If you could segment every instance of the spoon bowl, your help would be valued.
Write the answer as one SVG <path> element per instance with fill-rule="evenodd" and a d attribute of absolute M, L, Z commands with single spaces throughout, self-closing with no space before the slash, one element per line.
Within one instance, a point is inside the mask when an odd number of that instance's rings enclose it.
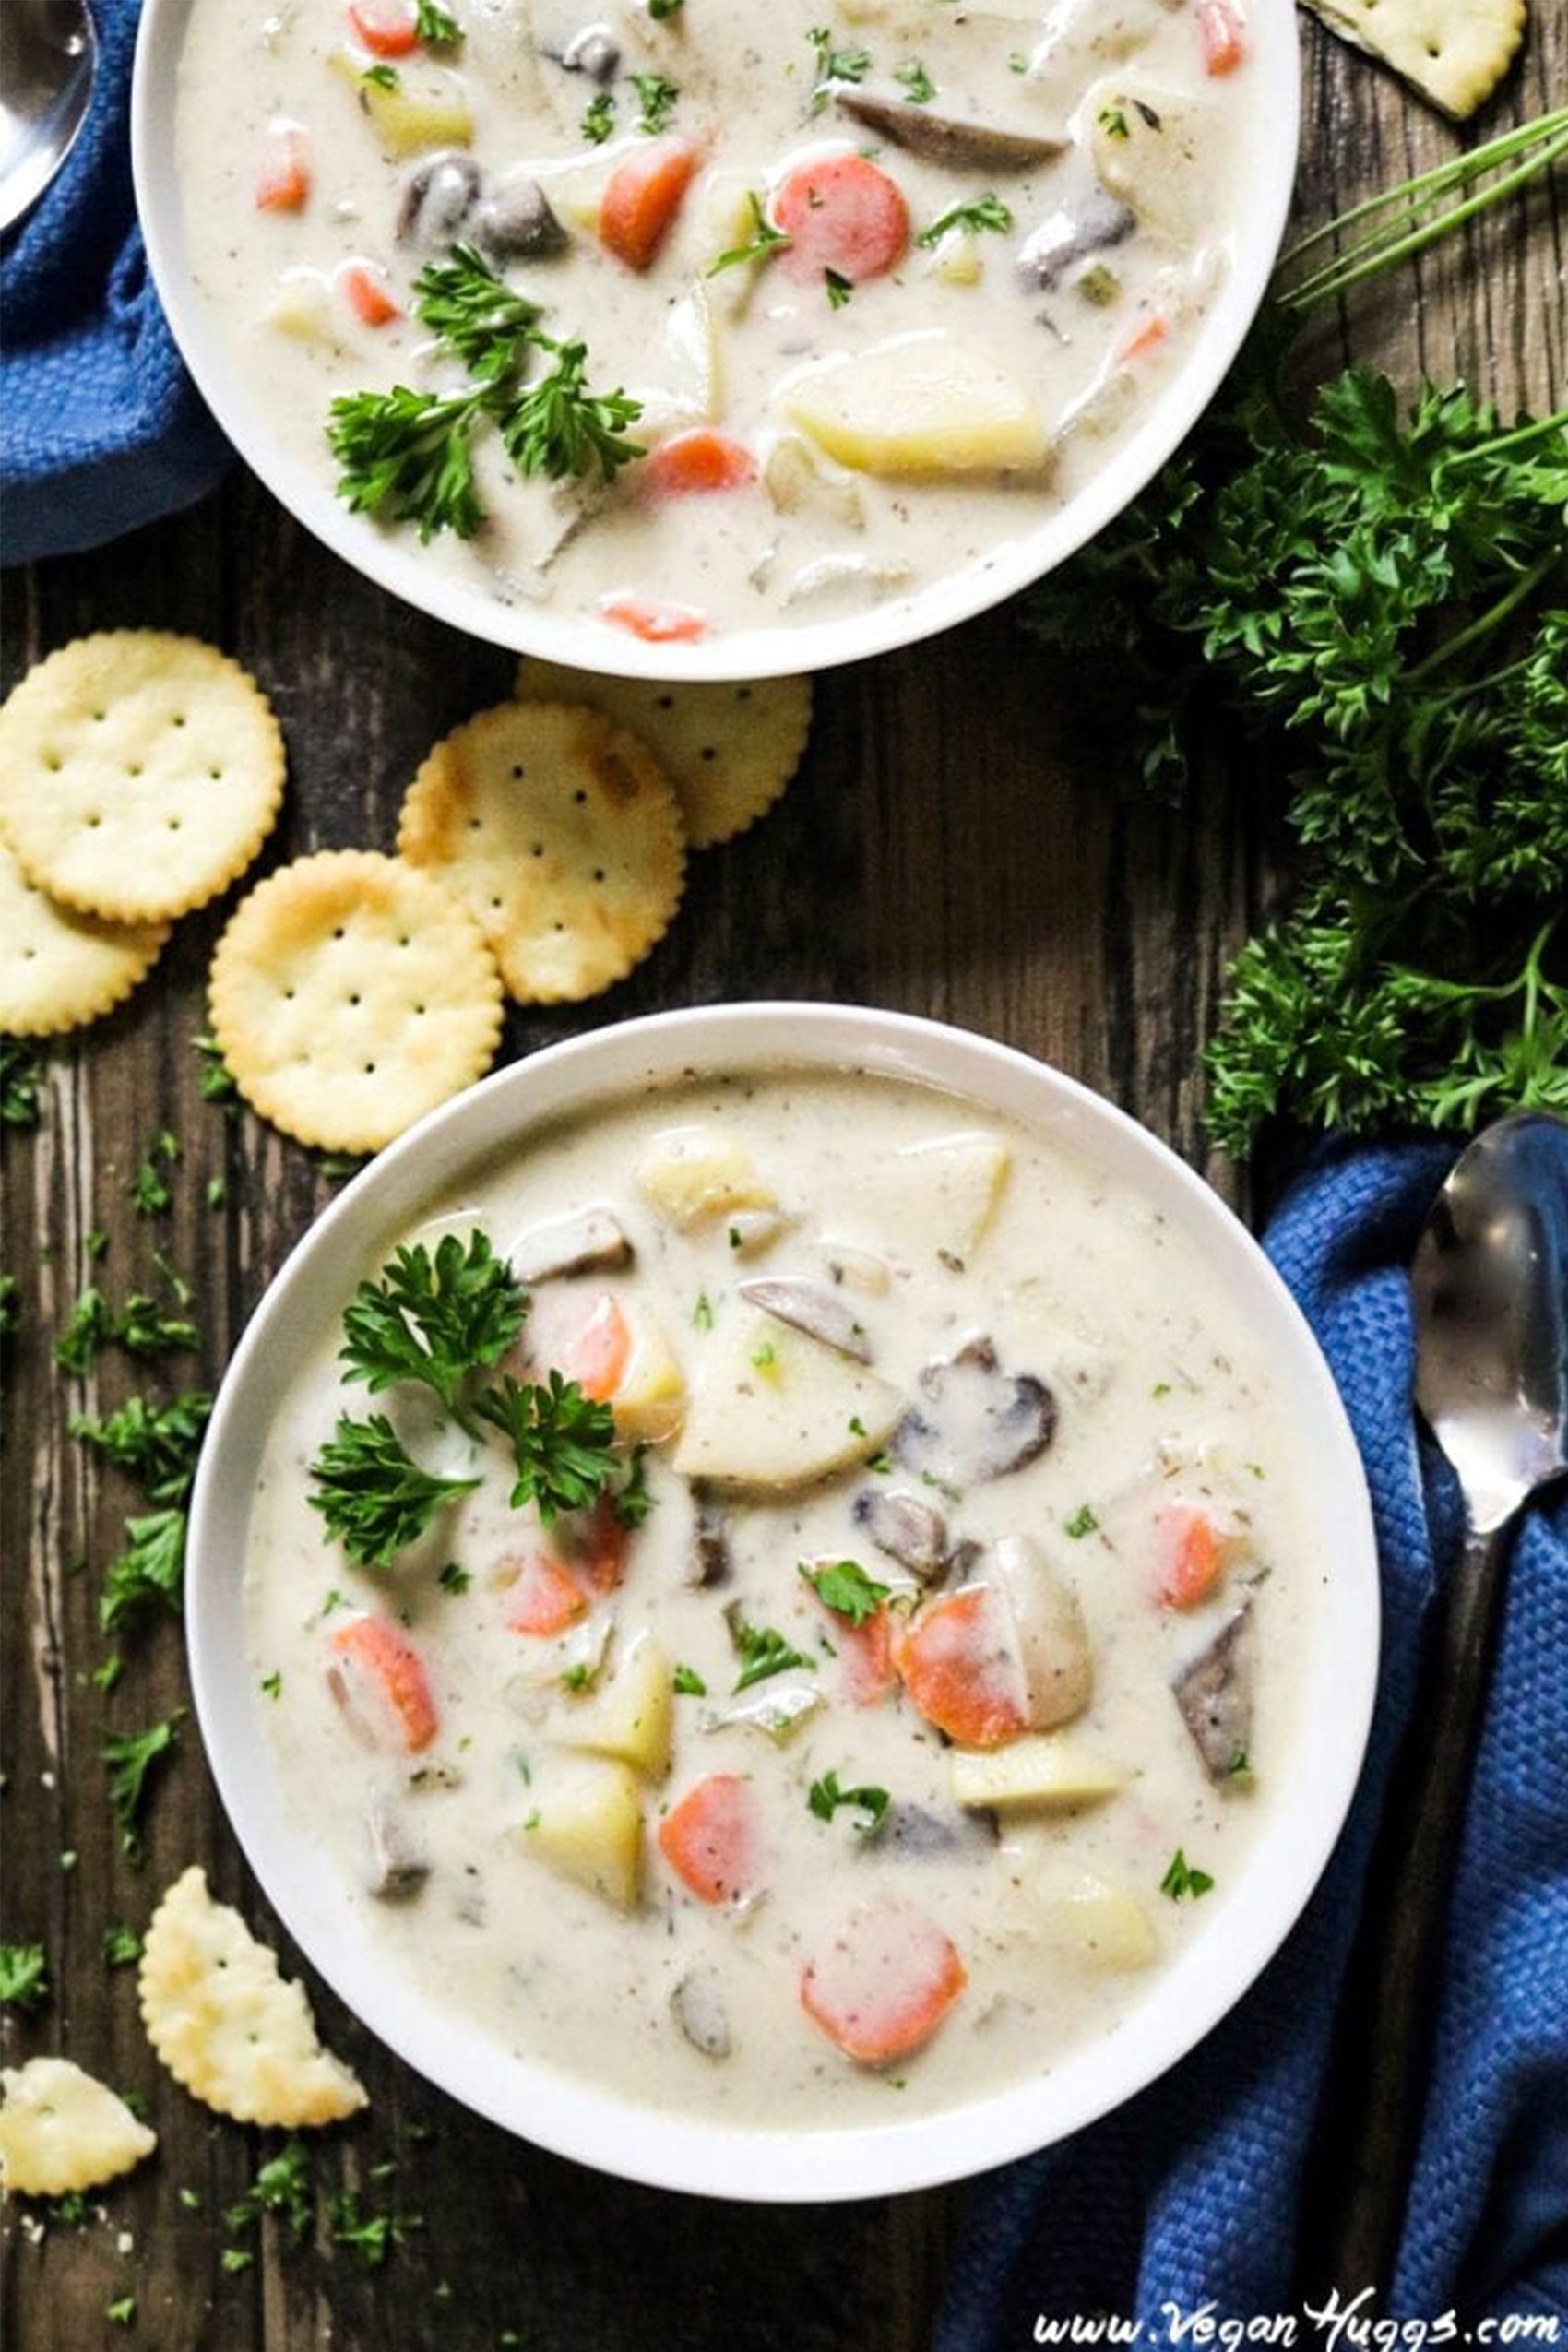
<path fill-rule="evenodd" d="M 0 18 L 0 233 L 8 230 L 33 207 L 61 169 L 86 120 L 100 65 L 97 31 L 85 0 L 7 0 Z"/>

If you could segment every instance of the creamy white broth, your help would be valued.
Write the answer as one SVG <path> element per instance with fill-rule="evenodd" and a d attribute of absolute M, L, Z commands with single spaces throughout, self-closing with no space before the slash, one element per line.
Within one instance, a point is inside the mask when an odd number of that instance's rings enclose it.
<path fill-rule="evenodd" d="M 653 471 L 633 462 L 610 487 L 518 476 L 492 430 L 471 440 L 484 524 L 470 539 L 438 532 L 419 558 L 512 604 L 598 617 L 620 596 L 695 633 L 832 619 L 987 562 L 1080 491 L 1178 375 L 1230 261 L 1242 206 L 1268 129 L 1253 97 L 1251 58 L 1219 77 L 1205 74 L 1198 0 L 952 6 L 944 0 L 859 0 L 833 14 L 806 0 L 748 8 L 692 0 L 660 23 L 634 0 L 596 10 L 564 0 L 466 0 L 460 49 L 379 62 L 356 40 L 340 0 L 285 0 L 274 9 L 196 0 L 180 67 L 176 148 L 195 283 L 281 445 L 328 481 L 338 474 L 325 432 L 333 397 L 361 391 L 456 389 L 464 379 L 411 312 L 414 277 L 459 238 L 482 241 L 485 205 L 538 184 L 567 239 L 550 257 L 491 255 L 509 284 L 543 306 L 545 332 L 587 342 L 588 383 L 642 403 L 630 437 L 652 452 L 683 433 L 713 426 L 742 453 L 755 478 L 720 493 L 656 495 Z M 761 263 L 711 272 L 754 232 L 749 196 L 772 211 L 796 167 L 869 151 L 907 207 L 910 235 L 895 267 L 837 291 L 784 249 Z M 912 370 L 979 369 L 954 395 L 961 427 L 891 467 L 795 413 L 802 389 L 884 353 L 887 385 L 868 402 L 878 423 Z M 696 172 L 650 266 L 637 272 L 606 251 L 596 226 L 610 176 L 646 146 L 632 73 L 659 74 L 679 89 L 665 132 L 696 149 Z M 842 110 L 866 100 L 1062 144 L 1060 152 L 1021 170 L 917 155 Z M 386 69 L 409 99 L 456 98 L 470 131 L 393 157 L 370 114 L 362 71 Z M 457 148 L 479 179 L 468 209 L 428 209 L 399 237 L 410 178 Z M 299 210 L 258 209 L 255 186 L 279 125 L 297 130 L 311 184 Z M 606 86 L 559 63 L 576 33 L 597 25 L 613 41 L 621 68 Z M 363 264 L 402 315 L 368 326 L 346 297 L 343 272 Z M 837 55 L 870 59 L 861 84 L 836 79 L 813 113 L 818 26 Z M 955 207 L 1002 204 L 1006 230 L 956 229 L 928 250 L 918 240 Z M 995 376 L 1011 417 L 1003 441 L 968 446 Z M 600 147 L 584 139 L 584 113 L 600 94 L 616 101 L 614 134 Z M 935 94 L 916 107 L 897 77 L 919 65 Z M 915 405 L 927 417 L 950 396 L 929 385 Z"/>
<path fill-rule="evenodd" d="M 308 1467 L 340 1414 L 372 1410 L 363 1388 L 339 1383 L 338 1321 L 326 1322 L 267 1442 L 248 1538 L 245 1587 L 253 1672 L 278 1691 L 264 1711 L 277 1774 L 302 1835 L 327 1850 L 370 1936 L 432 2001 L 458 2011 L 507 2051 L 641 2100 L 739 2122 L 813 2128 L 952 2106 L 1044 2073 L 1158 1992 L 1162 1964 L 1224 1914 L 1293 1755 L 1292 1685 L 1313 1621 L 1304 1497 L 1268 1369 L 1191 1244 L 1148 1207 L 1038 1136 L 912 1084 L 788 1075 L 614 1103 L 479 1169 L 401 1240 L 484 1229 L 503 1252 L 564 1210 L 609 1206 L 634 1245 L 631 1265 L 538 1283 L 532 1319 L 542 1334 L 609 1290 L 637 1329 L 656 1322 L 696 1394 L 744 1327 L 748 1364 L 771 1335 L 808 1412 L 824 1359 L 739 1298 L 741 1281 L 804 1277 L 851 1301 L 879 1378 L 939 1420 L 920 1373 L 984 1334 L 1008 1374 L 1033 1373 L 1055 1398 L 1055 1436 L 1035 1459 L 950 1495 L 924 1485 L 892 1441 L 849 1468 L 788 1494 L 704 1489 L 729 1554 L 724 1582 L 693 1587 L 694 1501 L 673 1467 L 700 1413 L 645 1457 L 655 1508 L 630 1539 L 624 1582 L 555 1641 L 511 1630 L 512 1564 L 542 1540 L 532 1508 L 509 1509 L 510 1456 L 480 1448 L 483 1483 L 386 1574 L 354 1570 L 308 1504 Z M 801 1580 L 800 1562 L 849 1558 L 893 1588 L 897 1621 L 992 1576 L 999 1542 L 1024 1534 L 1080 1604 L 1094 1676 L 1088 1704 L 1043 1737 L 1110 1770 L 1113 1793 L 1063 1809 L 991 1814 L 955 1803 L 954 1750 L 900 1686 L 869 1705 L 846 1695 L 848 1636 Z M 674 1697 L 670 1769 L 638 1779 L 637 1903 L 626 1913 L 540 1854 L 537 1829 L 581 1776 L 570 1741 L 649 1638 L 707 1689 Z M 879 2067 L 847 2058 L 802 2003 L 802 1970 L 830 1954 L 849 1914 L 887 1900 L 951 1941 L 968 1981 L 924 2046 Z M 427 1672 L 440 1728 L 418 1754 L 366 1744 L 331 1691 L 332 1634 L 359 1610 L 401 1621 Z M 642 1193 L 634 1171 L 672 1129 L 738 1143 L 772 1184 L 785 1221 L 772 1241 L 723 1217 L 683 1232 Z M 688 1891 L 659 1850 L 660 1819 L 712 1774 L 743 1777 L 761 1817 L 765 1864 L 754 1900 L 710 1905 Z M 1255 1689 L 1243 1773 L 1209 1776 L 1169 1685 L 1246 1604 Z M 1159 1606 L 1155 1513 L 1172 1496 L 1204 1505 L 1231 1534 L 1233 1556 L 1216 1593 L 1192 1610 Z M 941 1506 L 949 1547 L 977 1546 L 921 1603 L 916 1580 L 869 1539 L 856 1500 L 898 1491 Z M 1008 1162 L 985 1235 L 961 1262 L 951 1246 L 969 1191 L 940 1179 L 947 1142 L 990 1138 Z M 425 1467 L 466 1475 L 477 1452 L 418 1389 L 376 1398 Z M 726 1608 L 814 1661 L 731 1696 L 741 1664 Z M 400 1896 L 371 1894 L 365 1808 L 377 1806 L 426 1873 Z M 749 1724 L 709 1728 L 717 1712 L 802 1688 L 822 1703 L 780 1745 Z M 819 1820 L 808 1796 L 827 1773 L 893 1800 L 880 1832 L 861 1835 L 852 1806 Z M 721 2012 L 728 2054 L 706 2055 L 681 2028 L 671 1997 L 696 1979 Z M 914 1807 L 956 1840 L 946 1851 L 916 1854 L 888 1833 Z M 1214 1886 L 1178 1903 L 1160 1890 L 1177 1848 Z M 1089 1878 L 1120 1907 L 1094 1918 L 1073 1907 Z M 563 1687 L 563 1668 L 597 1668 L 586 1693 Z M 438 1582 L 448 1561 L 472 1577 L 460 1593 Z"/>

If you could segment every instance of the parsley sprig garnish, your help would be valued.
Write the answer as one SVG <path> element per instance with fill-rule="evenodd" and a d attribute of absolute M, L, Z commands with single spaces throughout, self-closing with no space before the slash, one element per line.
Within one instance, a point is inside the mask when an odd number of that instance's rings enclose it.
<path fill-rule="evenodd" d="M 148 1792 L 148 1776 L 174 1749 L 184 1710 L 181 1710 L 138 1733 L 106 1735 L 99 1751 L 110 1775 L 109 1789 L 111 1805 L 119 1831 L 122 1849 L 132 1861 L 139 1861 L 141 1853 L 141 1822 Z"/>
<path fill-rule="evenodd" d="M 343 1315 L 345 1343 L 339 1354 L 350 1381 L 363 1381 L 374 1396 L 396 1384 L 411 1382 L 430 1387 L 446 1410 L 472 1434 L 474 1426 L 463 1398 L 469 1372 L 493 1367 L 517 1338 L 528 1313 L 528 1301 L 483 1232 L 475 1229 L 465 1244 L 455 1233 L 444 1235 L 433 1253 L 422 1243 L 398 1248 L 377 1279 L 362 1282 Z"/>
<path fill-rule="evenodd" d="M 195 1348 L 198 1342 L 196 1328 L 186 1316 L 169 1313 L 148 1292 L 132 1291 L 117 1311 L 97 1287 L 89 1287 L 79 1295 L 54 1345 L 54 1360 L 62 1370 L 80 1377 L 90 1372 L 103 1348 L 113 1345 L 135 1356 L 146 1358 Z"/>
<path fill-rule="evenodd" d="M 945 235 L 954 231 L 1007 232 L 1013 228 L 1015 217 L 1010 208 L 992 191 L 977 198 L 952 206 L 917 235 L 916 242 L 921 248 L 930 250 L 938 245 Z"/>
<path fill-rule="evenodd" d="M 854 1806 L 866 1816 L 852 1824 L 858 1834 L 867 1837 L 874 1835 L 882 1825 L 890 1803 L 889 1791 L 875 1785 L 841 1788 L 835 1770 L 830 1770 L 811 1785 L 808 1796 L 809 1811 L 820 1820 L 831 1822 L 839 1806 Z"/>
<path fill-rule="evenodd" d="M 514 1509 L 532 1502 L 547 1527 L 560 1513 L 590 1507 L 612 1484 L 619 1467 L 611 1407 L 586 1397 L 578 1384 L 552 1369 L 545 1383 L 520 1383 L 508 1374 L 476 1399 L 475 1413 L 501 1431 L 512 1447 L 517 1477 L 509 1499 Z"/>
<path fill-rule="evenodd" d="M 477 1479 L 450 1479 L 427 1472 L 410 1457 L 384 1414 L 359 1420 L 345 1415 L 339 1418 L 334 1437 L 324 1445 L 309 1471 L 315 1490 L 307 1500 L 322 1515 L 329 1535 L 342 1541 L 349 1558 L 362 1568 L 390 1569 L 398 1553 L 423 1535 L 441 1508 L 479 1483 Z"/>
<path fill-rule="evenodd" d="M 208 1392 L 184 1392 L 161 1406 L 136 1394 L 105 1419 L 77 1414 L 68 1422 L 71 1435 L 97 1450 L 142 1486 L 148 1502 L 161 1505 L 184 1503 L 190 1493 L 200 1447 L 214 1400 Z"/>
<path fill-rule="evenodd" d="M 597 473 L 606 481 L 643 450 L 625 437 L 641 407 L 623 392 L 595 394 L 586 383 L 586 347 L 580 342 L 560 342 L 539 330 L 539 308 L 506 286 L 472 245 L 458 244 L 446 261 L 428 266 L 414 281 L 414 313 L 467 372 L 470 382 L 463 390 L 423 393 L 400 385 L 388 391 L 342 394 L 331 402 L 327 437 L 342 469 L 337 490 L 352 510 L 417 524 L 422 541 L 444 530 L 470 538 L 484 520 L 474 472 L 472 441 L 481 426 L 493 425 L 520 471 L 559 479 Z M 527 376 L 535 352 L 550 355 L 555 365 L 532 384 Z"/>
<path fill-rule="evenodd" d="M 1197 1899 L 1211 1890 L 1215 1883 L 1211 1873 L 1189 1864 L 1182 1849 L 1178 1847 L 1175 1851 L 1160 1885 L 1160 1891 L 1173 1901 L 1180 1901 L 1188 1896 Z"/>
<path fill-rule="evenodd" d="M 866 1623 L 888 1595 L 890 1587 L 873 1579 L 854 1561 L 847 1559 L 815 1567 L 801 1562 L 799 1573 L 825 1605 L 857 1629 Z"/>
<path fill-rule="evenodd" d="M 47 1954 L 42 1944 L 0 1943 L 0 2004 L 21 2009 L 36 2006 L 48 1998 Z"/>
<path fill-rule="evenodd" d="M 834 49 L 831 31 L 826 27 L 811 28 L 806 36 L 815 55 L 815 77 L 810 98 L 810 113 L 818 114 L 827 106 L 835 84 L 859 84 L 863 82 L 873 63 L 869 53 L 862 48 Z"/>
<path fill-rule="evenodd" d="M 646 135 L 656 136 L 667 125 L 680 95 L 680 87 L 656 72 L 632 75 L 631 79 L 636 91 L 640 109 L 637 129 Z"/>
<path fill-rule="evenodd" d="M 787 233 L 778 229 L 767 219 L 760 196 L 754 192 L 748 192 L 746 200 L 754 224 L 754 232 L 749 239 L 721 254 L 706 273 L 711 277 L 730 268 L 763 260 L 790 246 L 792 241 Z"/>
<path fill-rule="evenodd" d="M 754 1627 L 735 1614 L 729 1619 L 732 1641 L 743 1665 L 732 1688 L 737 1693 L 763 1681 L 792 1669 L 814 1670 L 815 1661 L 793 1648 L 778 1629 Z"/>

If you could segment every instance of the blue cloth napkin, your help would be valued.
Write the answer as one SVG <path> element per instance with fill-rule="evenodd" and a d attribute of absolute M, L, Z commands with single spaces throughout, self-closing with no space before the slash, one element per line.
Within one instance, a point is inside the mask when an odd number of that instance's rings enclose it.
<path fill-rule="evenodd" d="M 89 117 L 64 169 L 33 211 L 11 232 L 0 257 L 0 560 L 11 564 L 92 548 L 196 500 L 216 483 L 232 456 L 184 371 L 153 289 L 136 221 L 129 156 L 129 92 L 139 0 L 91 0 L 100 39 L 100 70 Z"/>
<path fill-rule="evenodd" d="M 988 2177 L 973 2191 L 936 2337 L 938 2352 L 1017 2352 L 1036 2341 L 1035 2322 L 1109 2312 L 1144 2322 L 1143 2341 L 1172 2342 L 1167 2303 L 1235 2321 L 1301 2311 L 1293 2288 L 1301 2179 L 1329 2051 L 1331 2026 L 1394 1754 L 1410 1710 L 1419 1628 L 1459 1522 L 1454 1479 L 1411 1428 L 1412 1325 L 1405 1268 L 1453 1147 L 1426 1141 L 1377 1148 L 1328 1146 L 1283 1204 L 1265 1239 L 1269 1253 L 1313 1326 L 1344 1396 L 1369 1475 L 1381 1558 L 1385 1649 L 1365 1777 L 1317 1895 L 1253 1992 L 1190 2057 L 1133 2103 L 1061 2146 Z M 1377 2316 L 1434 2320 L 1452 2306 L 1465 2325 L 1483 2315 L 1549 2314 L 1568 2322 L 1568 1496 L 1527 1516 L 1515 1548 L 1494 1674 L 1459 1847 L 1427 2106 L 1392 2287 Z M 1326 2340 L 1299 2317 L 1301 2345 Z"/>

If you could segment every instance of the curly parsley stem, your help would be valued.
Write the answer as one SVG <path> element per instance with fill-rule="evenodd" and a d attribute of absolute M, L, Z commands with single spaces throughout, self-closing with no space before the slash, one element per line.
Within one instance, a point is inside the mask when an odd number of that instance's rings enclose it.
<path fill-rule="evenodd" d="M 1408 673 L 1408 686 L 1421 684 L 1436 671 L 1491 635 L 1530 598 L 1544 580 L 1563 564 L 1562 551 L 1550 551 L 1516 580 L 1511 589 L 1474 621 L 1437 647 Z"/>

